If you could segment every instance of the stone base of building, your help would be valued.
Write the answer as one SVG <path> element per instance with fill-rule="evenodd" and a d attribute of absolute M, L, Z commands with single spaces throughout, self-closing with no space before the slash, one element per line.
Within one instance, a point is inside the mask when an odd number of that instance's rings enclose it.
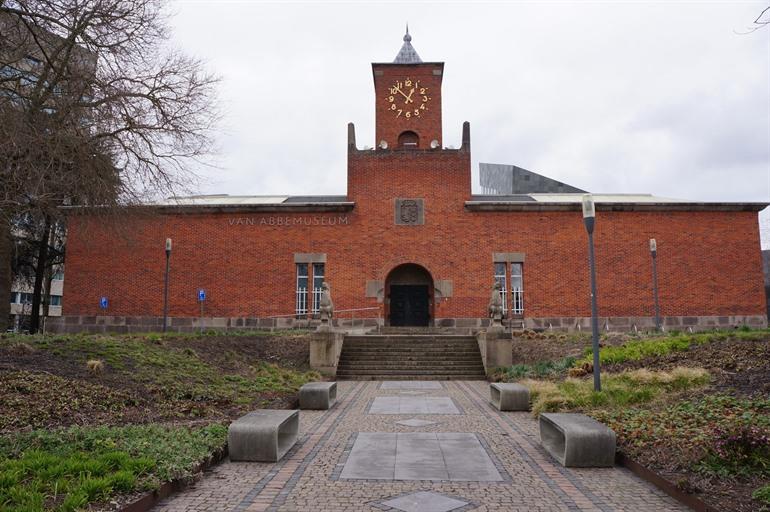
<path fill-rule="evenodd" d="M 170 317 L 168 323 L 167 330 L 176 332 L 272 330 L 295 329 L 317 329 L 321 320 L 288 318 L 214 317 Z M 91 332 L 96 333 L 127 333 L 158 332 L 162 330 L 163 317 L 103 316 L 84 316 L 49 317 L 46 324 L 46 332 L 61 333 Z M 660 318 L 664 330 L 692 331 L 736 328 L 742 326 L 757 328 L 768 327 L 768 318 L 764 315 L 735 315 L 731 316 L 670 316 Z M 591 331 L 591 317 L 543 317 L 514 320 L 505 330 L 530 329 L 540 331 L 559 331 L 564 332 Z M 599 323 L 601 331 L 625 332 L 632 331 L 647 331 L 655 329 L 655 319 L 651 317 L 601 317 Z M 472 334 L 490 326 L 488 318 L 436 318 L 433 326 L 449 331 Z M 351 331 L 374 330 L 383 325 L 382 318 L 358 318 L 354 319 L 334 319 L 332 328 Z"/>
<path fill-rule="evenodd" d="M 745 326 L 756 328 L 768 327 L 768 317 L 764 315 L 733 315 L 731 316 L 671 316 L 661 317 L 661 324 L 664 331 L 697 331 L 717 329 L 727 329 Z M 545 318 L 524 318 L 524 328 L 536 330 L 577 331 L 591 331 L 591 317 L 547 317 Z M 599 326 L 602 331 L 624 332 L 635 331 L 647 331 L 655 329 L 655 317 L 600 317 Z"/>

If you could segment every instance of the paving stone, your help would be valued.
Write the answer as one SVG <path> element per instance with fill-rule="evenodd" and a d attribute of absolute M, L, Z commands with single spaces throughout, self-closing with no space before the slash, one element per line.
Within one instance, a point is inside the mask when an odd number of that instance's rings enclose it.
<path fill-rule="evenodd" d="M 456 406 L 450 397 L 411 397 L 391 396 L 375 397 L 369 410 L 369 414 L 462 414 Z"/>
<path fill-rule="evenodd" d="M 469 503 L 450 512 L 482 511 L 489 512 L 543 512 L 588 510 L 656 512 L 683 512 L 689 510 L 624 468 L 563 468 L 540 446 L 537 421 L 527 412 L 500 412 L 488 405 L 488 383 L 481 381 L 433 383 L 433 389 L 415 389 L 425 393 L 425 397 L 450 397 L 462 414 L 441 416 L 441 421 L 416 427 L 399 424 L 396 420 L 432 419 L 416 412 L 402 418 L 384 414 L 368 414 L 369 404 L 376 398 L 401 391 L 399 387 L 384 389 L 381 382 L 339 381 L 338 386 L 338 404 L 326 411 L 303 410 L 300 414 L 300 440 L 278 463 L 223 463 L 213 468 L 191 487 L 160 502 L 153 510 L 163 512 L 240 512 L 260 510 L 274 512 L 354 512 L 397 509 L 385 506 L 384 502 L 420 492 L 431 492 Z M 435 434 L 440 448 L 453 443 L 452 434 L 473 434 L 503 480 L 496 481 L 450 480 L 451 476 L 459 477 L 465 461 L 473 459 L 463 452 L 463 457 L 444 459 L 448 480 L 395 480 L 397 446 L 392 446 L 392 459 L 385 471 L 372 465 L 367 469 L 375 475 L 372 479 L 347 479 L 343 474 L 358 438 L 366 434 Z M 367 449 L 375 452 L 376 441 L 390 442 L 386 436 L 372 440 Z M 435 465 L 426 464 L 426 471 L 438 471 Z"/>
<path fill-rule="evenodd" d="M 391 389 L 413 389 L 430 390 L 443 389 L 441 382 L 435 381 L 383 381 L 380 386 L 380 389 L 386 390 Z"/>
<path fill-rule="evenodd" d="M 474 433 L 442 433 L 359 433 L 341 474 L 341 479 L 414 480 L 461 481 L 491 482 L 504 480 Z"/>
<path fill-rule="evenodd" d="M 467 502 L 445 496 L 432 492 L 423 491 L 382 502 L 383 505 L 405 512 L 450 512 L 468 504 Z"/>
<path fill-rule="evenodd" d="M 436 422 L 413 418 L 407 420 L 397 421 L 396 424 L 403 425 L 411 427 L 421 427 L 436 424 Z"/>

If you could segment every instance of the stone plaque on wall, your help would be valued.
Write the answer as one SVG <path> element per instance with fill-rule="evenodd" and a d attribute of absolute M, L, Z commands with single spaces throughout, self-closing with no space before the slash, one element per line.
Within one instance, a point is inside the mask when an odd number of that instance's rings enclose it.
<path fill-rule="evenodd" d="M 401 199 L 397 198 L 395 201 L 395 225 L 423 225 L 425 221 L 424 218 L 424 199 Z"/>

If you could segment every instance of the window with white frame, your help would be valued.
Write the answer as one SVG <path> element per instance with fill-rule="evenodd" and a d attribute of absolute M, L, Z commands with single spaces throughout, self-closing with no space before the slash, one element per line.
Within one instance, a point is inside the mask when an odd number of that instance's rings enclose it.
<path fill-rule="evenodd" d="M 324 281 L 325 265 L 324 263 L 312 263 L 312 270 L 313 295 L 312 306 L 312 312 L 314 316 L 320 313 L 320 302 L 322 291 L 322 286 Z"/>
<path fill-rule="evenodd" d="M 49 300 L 49 305 L 52 306 L 61 306 L 62 300 L 62 296 L 60 295 L 50 295 Z"/>
<path fill-rule="evenodd" d="M 523 267 L 522 263 L 511 263 L 511 281 L 512 303 L 512 314 L 517 315 L 522 315 L 524 310 L 523 307 Z"/>
<path fill-rule="evenodd" d="M 504 311 L 513 315 L 523 315 L 524 310 L 523 305 L 523 263 L 518 263 L 494 262 L 494 281 L 500 284 L 500 292 Z M 510 283 L 510 288 L 508 287 L 508 283 Z M 509 305 L 509 297 L 510 299 L 510 308 Z M 507 277 L 510 276 L 510 281 Z M 510 296 L 508 290 L 510 289 Z"/>
<path fill-rule="evenodd" d="M 502 299 L 502 303 L 503 311 L 507 311 L 507 284 L 506 267 L 506 263 L 494 263 L 494 276 L 495 282 L 500 284 L 500 294 Z"/>
<path fill-rule="evenodd" d="M 308 273 L 308 263 L 296 263 L 296 291 L 295 314 L 298 318 L 306 316 L 308 311 L 308 282 L 309 278 Z"/>

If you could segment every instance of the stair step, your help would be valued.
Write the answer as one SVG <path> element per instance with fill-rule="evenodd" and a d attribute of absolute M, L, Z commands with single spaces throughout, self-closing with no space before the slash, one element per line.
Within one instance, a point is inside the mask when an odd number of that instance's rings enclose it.
<path fill-rule="evenodd" d="M 472 336 L 444 334 L 419 330 L 419 334 L 397 330 L 397 334 L 392 333 L 349 336 L 345 336 L 336 376 L 343 379 L 384 379 L 395 380 L 404 378 L 409 380 L 422 379 L 432 380 L 445 379 L 465 379 L 478 380 L 486 377 L 476 338 Z"/>

